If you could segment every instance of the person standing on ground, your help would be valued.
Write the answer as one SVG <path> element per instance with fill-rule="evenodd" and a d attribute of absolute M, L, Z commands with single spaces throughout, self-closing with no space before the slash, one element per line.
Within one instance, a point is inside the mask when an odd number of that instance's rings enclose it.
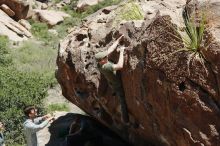
<path fill-rule="evenodd" d="M 124 46 L 120 46 L 118 49 L 120 52 L 118 63 L 116 64 L 108 60 L 108 56 L 112 53 L 113 53 L 116 48 L 117 48 L 120 41 L 122 40 L 123 36 L 122 36 L 120 37 L 119 37 L 107 51 L 100 52 L 96 54 L 95 55 L 96 60 L 98 61 L 98 65 L 97 65 L 100 72 L 104 75 L 108 82 L 108 83 L 113 90 L 116 94 L 116 95 L 119 99 L 121 107 L 122 119 L 124 123 L 129 124 L 129 119 L 125 97 L 121 79 L 116 73 L 116 71 L 118 71 L 122 69 L 124 64 L 124 51 L 125 47 Z"/>
<path fill-rule="evenodd" d="M 27 146 L 38 146 L 37 134 L 36 133 L 47 126 L 54 118 L 49 114 L 41 117 L 36 117 L 38 116 L 37 109 L 36 110 L 35 106 L 28 106 L 24 108 L 24 113 L 27 118 L 23 124 L 24 128 L 24 133 L 26 138 L 27 144 Z"/>
<path fill-rule="evenodd" d="M 1 121 L 0 123 L 0 146 L 4 146 L 4 135 L 3 137 L 4 126 Z"/>

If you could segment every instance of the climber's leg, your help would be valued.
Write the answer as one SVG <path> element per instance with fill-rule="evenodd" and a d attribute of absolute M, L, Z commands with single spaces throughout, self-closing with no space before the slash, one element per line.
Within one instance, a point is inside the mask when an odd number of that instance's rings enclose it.
<path fill-rule="evenodd" d="M 127 108 L 127 106 L 125 98 L 124 93 L 120 91 L 116 91 L 116 94 L 119 99 L 120 104 L 121 108 L 121 111 L 123 122 L 128 123 L 129 123 L 129 116 Z"/>

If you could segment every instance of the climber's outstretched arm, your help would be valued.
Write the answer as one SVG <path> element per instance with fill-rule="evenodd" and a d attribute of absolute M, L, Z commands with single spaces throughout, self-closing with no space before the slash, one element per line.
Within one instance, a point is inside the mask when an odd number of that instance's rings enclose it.
<path fill-rule="evenodd" d="M 108 55 L 110 55 L 117 47 L 117 46 L 122 38 L 123 36 L 123 35 L 117 39 L 112 45 L 112 47 L 111 45 L 108 49 Z"/>
<path fill-rule="evenodd" d="M 115 70 L 121 70 L 123 68 L 124 62 L 124 51 L 125 47 L 123 45 L 120 49 L 120 53 L 118 63 L 113 65 L 113 70 L 117 71 Z"/>

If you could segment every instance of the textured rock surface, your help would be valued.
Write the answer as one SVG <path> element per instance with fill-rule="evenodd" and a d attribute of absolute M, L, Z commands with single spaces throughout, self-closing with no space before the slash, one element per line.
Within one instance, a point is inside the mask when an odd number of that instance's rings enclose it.
<path fill-rule="evenodd" d="M 175 51 L 183 47 L 182 42 L 178 39 L 178 35 L 174 29 L 178 24 L 177 18 L 181 19 L 178 15 L 179 6 L 181 6 L 177 0 L 172 6 L 168 6 L 171 1 L 164 2 L 154 1 L 150 1 L 141 3 L 151 7 L 153 11 L 148 13 L 145 9 L 147 14 L 145 21 L 126 22 L 122 24 L 116 29 L 112 29 L 114 21 L 115 11 L 118 7 L 111 7 L 103 9 L 89 17 L 82 26 L 74 28 L 71 32 L 60 45 L 57 61 L 58 68 L 56 76 L 62 88 L 63 95 L 69 100 L 106 125 L 128 141 L 138 146 L 145 146 L 149 144 L 179 146 L 198 145 L 215 146 L 220 145 L 219 133 L 220 131 L 220 110 L 220 43 L 216 38 L 212 43 L 207 50 L 203 50 L 206 60 L 204 66 L 196 57 L 189 65 L 190 52 L 178 52 L 171 55 Z M 121 118 L 118 98 L 114 96 L 104 77 L 99 72 L 96 67 L 96 62 L 93 55 L 100 50 L 105 50 L 122 34 L 126 35 L 123 43 L 128 46 L 125 58 L 125 66 L 121 73 L 122 80 L 131 121 L 136 121 L 138 124 L 138 128 L 129 127 L 126 131 L 119 119 Z M 109 58 L 117 63 L 117 52 Z M 161 14 L 156 15 L 155 10 L 161 9 Z M 148 15 L 154 14 L 153 17 Z M 174 21 L 177 25 L 173 24 Z"/>
<path fill-rule="evenodd" d="M 0 5 L 5 4 L 11 9 L 15 12 L 15 16 L 13 17 L 17 20 L 24 19 L 27 17 L 29 9 L 29 5 L 28 1 L 22 0 L 0 0 Z"/>

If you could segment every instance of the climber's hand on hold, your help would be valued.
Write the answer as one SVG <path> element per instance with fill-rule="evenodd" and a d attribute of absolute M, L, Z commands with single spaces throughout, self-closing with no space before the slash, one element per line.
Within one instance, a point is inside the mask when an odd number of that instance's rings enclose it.
<path fill-rule="evenodd" d="M 0 131 L 3 131 L 5 129 L 3 124 L 4 123 L 0 122 Z"/>
<path fill-rule="evenodd" d="M 50 114 L 48 114 L 43 116 L 43 120 L 45 120 L 53 116 Z"/>
<path fill-rule="evenodd" d="M 121 35 L 116 41 L 115 43 L 118 45 L 123 41 L 124 37 L 124 35 Z"/>
<path fill-rule="evenodd" d="M 117 52 L 124 52 L 125 48 L 124 46 L 121 46 L 117 48 Z"/>
<path fill-rule="evenodd" d="M 118 43 L 123 40 L 124 36 L 123 34 L 117 39 Z"/>
<path fill-rule="evenodd" d="M 49 122 L 49 123 L 53 123 L 51 122 L 55 121 L 55 117 L 51 117 L 47 119 Z"/>

